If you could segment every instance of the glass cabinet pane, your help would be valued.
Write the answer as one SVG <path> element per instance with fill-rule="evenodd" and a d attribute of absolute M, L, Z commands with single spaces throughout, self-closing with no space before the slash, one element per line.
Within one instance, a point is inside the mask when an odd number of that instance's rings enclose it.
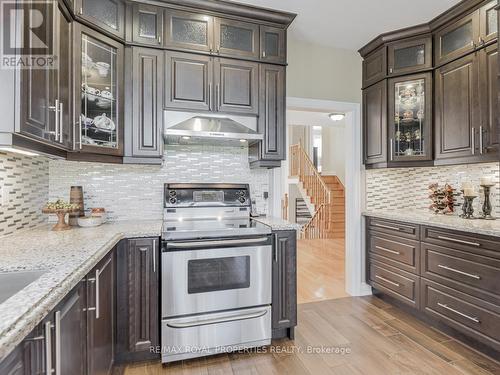
<path fill-rule="evenodd" d="M 254 31 L 251 29 L 244 28 L 231 25 L 221 24 L 220 35 L 220 47 L 233 50 L 239 50 L 248 52 L 252 52 L 254 47 L 253 44 Z"/>
<path fill-rule="evenodd" d="M 494 8 L 488 10 L 486 14 L 487 20 L 486 22 L 487 26 L 486 35 L 490 35 L 498 32 L 498 19 L 497 10 Z"/>
<path fill-rule="evenodd" d="M 420 45 L 412 46 L 404 48 L 394 49 L 394 69 L 402 69 L 411 67 L 415 67 L 425 64 L 425 44 Z"/>
<path fill-rule="evenodd" d="M 425 122 L 430 120 L 426 118 L 425 79 L 420 79 L 404 82 L 398 82 L 394 84 L 394 110 L 395 110 L 393 127 L 394 141 L 394 145 L 393 156 L 398 157 L 425 156 L 425 150 L 424 143 L 429 134 L 425 134 L 427 127 Z"/>
<path fill-rule="evenodd" d="M 118 135 L 117 102 L 118 95 L 117 76 L 117 52 L 116 48 L 110 46 L 85 34 L 82 34 L 81 103 L 81 114 L 82 144 L 100 147 L 113 148 L 118 148 Z"/>
<path fill-rule="evenodd" d="M 157 14 L 153 13 L 144 12 L 140 11 L 138 15 L 138 19 L 139 37 L 146 38 L 157 39 Z"/>
<path fill-rule="evenodd" d="M 445 56 L 453 52 L 469 45 L 473 42 L 473 22 L 469 21 L 442 36 L 441 47 L 441 55 Z"/>
<path fill-rule="evenodd" d="M 84 0 L 82 3 L 82 7 L 83 13 L 87 16 L 92 18 L 113 29 L 118 30 L 119 26 L 119 6 L 117 2 L 112 0 Z"/>
<path fill-rule="evenodd" d="M 198 20 L 179 17 L 172 17 L 172 41 L 178 43 L 184 43 L 202 45 L 208 45 L 208 40 L 209 26 L 207 21 Z"/>
<path fill-rule="evenodd" d="M 278 57 L 279 55 L 279 41 L 280 35 L 277 33 L 267 32 L 265 33 L 264 42 L 264 48 L 265 56 L 270 57 Z"/>

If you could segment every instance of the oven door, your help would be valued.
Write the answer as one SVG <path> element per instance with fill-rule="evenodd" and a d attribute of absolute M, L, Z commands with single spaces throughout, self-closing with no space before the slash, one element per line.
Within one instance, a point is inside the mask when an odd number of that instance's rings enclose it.
<path fill-rule="evenodd" d="M 194 241 L 168 242 L 163 244 L 162 261 L 162 318 L 265 305 L 271 304 L 271 289 L 272 253 L 271 236 L 254 238 Z"/>

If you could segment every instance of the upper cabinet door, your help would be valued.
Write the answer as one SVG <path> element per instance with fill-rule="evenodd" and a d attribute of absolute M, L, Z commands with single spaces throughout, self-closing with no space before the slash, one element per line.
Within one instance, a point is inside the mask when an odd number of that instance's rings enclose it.
<path fill-rule="evenodd" d="M 479 68 L 478 57 L 474 54 L 470 54 L 458 60 L 441 67 L 435 71 L 435 160 L 467 157 L 471 157 L 477 153 L 476 149 L 478 128 L 480 121 L 480 108 L 478 96 L 479 92 Z"/>
<path fill-rule="evenodd" d="M 210 111 L 212 107 L 212 86 L 213 68 L 212 57 L 178 52 L 167 51 L 165 54 L 165 107 L 176 109 L 184 109 Z"/>
<path fill-rule="evenodd" d="M 214 36 L 214 22 L 213 17 L 205 15 L 168 9 L 165 12 L 165 38 L 164 45 L 169 48 L 187 50 L 207 52 L 212 52 L 214 47 L 213 34 Z"/>
<path fill-rule="evenodd" d="M 138 43 L 155 46 L 162 46 L 163 30 L 163 17 L 164 9 L 157 7 L 144 4 L 134 3 L 133 6 L 133 42 Z"/>
<path fill-rule="evenodd" d="M 285 64 L 286 62 L 286 31 L 283 29 L 267 26 L 260 26 L 260 47 L 261 53 L 260 57 L 261 61 Z"/>
<path fill-rule="evenodd" d="M 389 44 L 388 49 L 388 75 L 396 75 L 417 72 L 430 69 L 432 68 L 432 38 L 430 37 L 399 41 Z"/>
<path fill-rule="evenodd" d="M 364 160 L 367 165 L 387 162 L 387 82 L 384 80 L 364 90 L 363 91 L 363 130 L 364 152 Z"/>
<path fill-rule="evenodd" d="M 123 39 L 125 27 L 124 26 L 125 8 L 124 3 L 120 0 L 77 0 L 77 11 L 79 16 L 89 22 L 97 26 L 103 30 L 116 36 Z"/>
<path fill-rule="evenodd" d="M 423 73 L 410 76 L 406 76 L 395 78 L 389 80 L 389 114 L 395 117 L 389 117 L 389 137 L 390 161 L 432 160 L 432 73 Z"/>
<path fill-rule="evenodd" d="M 496 8 L 498 6 L 498 2 L 496 0 L 487 4 L 480 8 L 480 37 L 479 41 L 480 45 L 484 43 L 488 43 L 493 41 L 497 39 L 498 33 L 498 16 Z"/>
<path fill-rule="evenodd" d="M 74 46 L 76 50 L 75 59 L 76 78 L 75 101 L 75 118 L 79 130 L 76 139 L 77 149 L 86 152 L 119 156 L 123 155 L 123 83 L 124 79 L 123 72 L 123 45 L 110 38 L 101 35 L 82 25 L 77 25 L 75 32 L 75 41 Z"/>
<path fill-rule="evenodd" d="M 259 63 L 241 61 L 229 59 L 216 59 L 214 81 L 215 79 L 215 99 L 217 111 L 257 115 L 258 111 Z"/>
<path fill-rule="evenodd" d="M 226 19 L 216 18 L 215 23 L 215 43 L 216 47 L 215 52 L 222 55 L 253 59 L 259 59 L 259 26 L 255 24 Z"/>
<path fill-rule="evenodd" d="M 382 47 L 364 58 L 363 62 L 362 71 L 362 78 L 363 82 L 362 84 L 364 88 L 378 82 L 386 77 L 387 65 L 387 52 L 386 47 Z"/>
<path fill-rule="evenodd" d="M 499 72 L 498 65 L 498 47 L 496 43 L 483 49 L 479 52 L 480 66 L 480 85 L 480 102 L 482 106 L 481 115 L 481 125 L 479 133 L 480 140 L 479 147 L 479 153 L 491 155 L 498 153 L 499 149 L 498 118 L 498 76 Z"/>
<path fill-rule="evenodd" d="M 475 50 L 476 44 L 479 39 L 479 12 L 476 11 L 472 13 L 452 24 L 436 32 L 434 36 L 435 61 L 436 65 L 440 65 L 465 55 Z"/>

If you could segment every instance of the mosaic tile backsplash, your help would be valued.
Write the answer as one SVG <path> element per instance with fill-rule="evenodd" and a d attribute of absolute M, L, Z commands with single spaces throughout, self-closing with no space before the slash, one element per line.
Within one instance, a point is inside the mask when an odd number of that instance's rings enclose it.
<path fill-rule="evenodd" d="M 366 210 L 391 209 L 427 209 L 432 202 L 428 198 L 429 192 L 428 188 L 429 184 L 436 182 L 442 186 L 447 182 L 458 190 L 462 181 L 469 181 L 473 183 L 476 191 L 479 191 L 479 181 L 482 176 L 493 176 L 497 184 L 492 190 L 491 198 L 494 216 L 500 217 L 500 188 L 499 163 L 479 164 L 417 168 L 395 168 L 366 171 Z M 475 213 L 479 214 L 483 199 L 481 194 L 475 200 L 474 205 Z M 459 196 L 457 203 L 462 204 L 463 200 Z M 460 214 L 460 207 L 457 208 L 455 214 Z"/>
<path fill-rule="evenodd" d="M 41 213 L 41 208 L 48 198 L 49 192 L 49 162 L 47 158 L 22 156 L 17 154 L 0 152 L 0 237 L 11 234 L 19 230 L 31 228 L 46 222 L 48 218 Z"/>
<path fill-rule="evenodd" d="M 71 185 L 83 186 L 86 210 L 92 207 L 105 207 L 110 220 L 149 219 L 158 219 L 162 217 L 163 184 L 169 182 L 217 182 L 250 183 L 251 195 L 258 213 L 265 215 L 268 211 L 268 201 L 264 197 L 264 192 L 269 192 L 269 173 L 266 169 L 249 169 L 248 148 L 213 146 L 206 145 L 202 146 L 167 146 L 162 166 L 136 165 L 122 165 L 51 160 L 49 164 L 50 174 L 50 200 L 60 198 L 68 200 Z"/>

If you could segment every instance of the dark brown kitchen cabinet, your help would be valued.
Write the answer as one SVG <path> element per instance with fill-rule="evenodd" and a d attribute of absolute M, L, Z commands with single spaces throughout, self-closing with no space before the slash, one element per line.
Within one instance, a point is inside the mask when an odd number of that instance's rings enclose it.
<path fill-rule="evenodd" d="M 124 92 L 123 83 L 123 45 L 110 38 L 97 33 L 86 26 L 75 23 L 74 53 L 75 63 L 75 80 L 76 84 L 75 95 L 75 111 L 74 118 L 76 131 L 75 142 L 75 150 L 82 153 L 123 156 L 123 96 Z"/>
<path fill-rule="evenodd" d="M 168 51 L 165 54 L 165 87 L 164 91 L 165 99 L 165 107 L 175 109 L 181 109 L 210 111 L 214 105 L 212 102 L 213 94 L 213 58 L 206 56 L 184 53 Z"/>
<path fill-rule="evenodd" d="M 498 76 L 499 72 L 498 67 L 498 45 L 496 43 L 486 47 L 478 52 L 479 59 L 480 83 L 481 122 L 479 128 L 478 153 L 486 157 L 498 155 L 499 149 L 498 118 L 498 100 L 499 96 Z"/>
<path fill-rule="evenodd" d="M 286 64 L 286 30 L 280 28 L 268 26 L 264 26 L 260 25 L 260 60 L 266 62 L 273 63 Z"/>
<path fill-rule="evenodd" d="M 214 31 L 215 29 L 215 53 L 223 55 L 241 58 L 259 59 L 260 50 L 259 47 L 259 25 L 238 20 L 225 19 L 221 18 L 215 18 Z"/>
<path fill-rule="evenodd" d="M 435 160 L 459 158 L 472 158 L 477 152 L 477 146 L 478 128 L 481 122 L 479 95 L 479 60 L 476 54 L 471 54 L 439 68 L 435 72 Z"/>
<path fill-rule="evenodd" d="M 161 46 L 163 39 L 163 22 L 164 8 L 138 3 L 134 3 L 132 6 L 132 41 L 136 43 L 154 46 Z"/>
<path fill-rule="evenodd" d="M 125 141 L 124 162 L 154 162 L 161 163 L 161 158 L 163 154 L 163 101 L 164 79 L 164 52 L 156 49 L 136 47 L 127 48 L 125 55 L 127 63 L 132 66 L 126 66 L 126 96 Z"/>
<path fill-rule="evenodd" d="M 432 69 L 433 64 L 432 59 L 432 38 L 430 36 L 424 37 L 412 38 L 394 42 L 388 44 L 388 75 L 397 75 L 411 73 Z"/>
<path fill-rule="evenodd" d="M 498 1 L 496 0 L 488 3 L 483 6 L 479 9 L 480 25 L 480 34 L 479 45 L 487 44 L 496 40 L 498 36 L 498 11 L 496 8 L 498 5 Z"/>
<path fill-rule="evenodd" d="M 25 370 L 25 366 L 24 353 L 21 346 L 19 346 L 4 359 L 0 363 L 0 373 L 4 375 L 22 375 L 29 374 L 29 372 Z"/>
<path fill-rule="evenodd" d="M 228 112 L 233 113 L 257 115 L 259 110 L 258 102 L 259 74 L 259 63 L 241 61 L 229 59 L 216 58 L 214 64 L 215 108 L 218 112 Z"/>
<path fill-rule="evenodd" d="M 362 65 L 362 83 L 363 89 L 371 85 L 380 81 L 386 77 L 387 71 L 387 48 L 384 46 L 373 52 L 369 55 L 364 58 Z"/>
<path fill-rule="evenodd" d="M 99 375 L 109 374 L 114 361 L 115 321 L 115 251 L 111 250 L 86 277 L 87 291 L 87 358 L 88 374 Z"/>
<path fill-rule="evenodd" d="M 214 21 L 213 17 L 205 14 L 200 14 L 170 9 L 165 9 L 165 38 L 164 45 L 168 48 L 191 51 L 208 52 L 214 52 Z"/>
<path fill-rule="evenodd" d="M 294 328 L 297 324 L 297 285 L 296 264 L 297 260 L 296 247 L 296 231 L 274 231 L 275 244 L 273 249 L 272 278 L 272 320 L 273 338 L 287 336 L 293 339 L 294 333 Z"/>
<path fill-rule="evenodd" d="M 389 79 L 388 82 L 389 90 L 388 97 L 389 103 L 387 112 L 391 115 L 388 119 L 389 151 L 389 158 L 391 162 L 408 161 L 416 161 L 420 160 L 428 161 L 432 161 L 432 146 L 433 142 L 432 133 L 432 73 L 423 73 Z"/>
<path fill-rule="evenodd" d="M 37 8 L 47 21 L 44 25 L 43 31 L 43 40 L 51 41 L 55 58 L 55 69 L 47 69 L 29 68 L 21 70 L 21 115 L 20 132 L 24 135 L 59 148 L 68 149 L 72 146 L 72 125 L 70 119 L 72 108 L 72 68 L 73 62 L 71 57 L 72 45 L 72 24 L 70 16 L 61 4 L 53 7 L 51 2 L 37 4 Z"/>
<path fill-rule="evenodd" d="M 159 275 L 160 271 L 159 242 L 159 238 L 139 238 L 122 241 L 119 246 L 117 265 L 117 299 L 118 303 L 117 322 L 117 353 L 116 357 L 118 362 L 154 359 L 159 358 L 159 353 L 151 353 L 150 347 L 159 346 Z"/>
<path fill-rule="evenodd" d="M 78 17 L 106 32 L 122 39 L 124 38 L 125 30 L 125 3 L 121 0 L 76 0 L 75 3 L 76 13 Z"/>
<path fill-rule="evenodd" d="M 474 51 L 479 40 L 480 20 L 478 11 L 476 11 L 443 28 L 434 34 L 434 51 L 435 65 L 440 65 L 465 55 Z"/>
<path fill-rule="evenodd" d="M 364 159 L 365 165 L 373 165 L 387 162 L 387 81 L 384 80 L 363 90 L 363 135 Z"/>
<path fill-rule="evenodd" d="M 260 74 L 259 95 L 259 103 L 258 132 L 264 135 L 263 141 L 251 146 L 249 152 L 251 165 L 264 165 L 271 161 L 278 161 L 277 167 L 280 161 L 286 159 L 286 132 L 285 115 L 286 107 L 285 98 L 286 84 L 285 80 L 286 68 L 283 66 L 264 64 L 259 65 Z"/>

